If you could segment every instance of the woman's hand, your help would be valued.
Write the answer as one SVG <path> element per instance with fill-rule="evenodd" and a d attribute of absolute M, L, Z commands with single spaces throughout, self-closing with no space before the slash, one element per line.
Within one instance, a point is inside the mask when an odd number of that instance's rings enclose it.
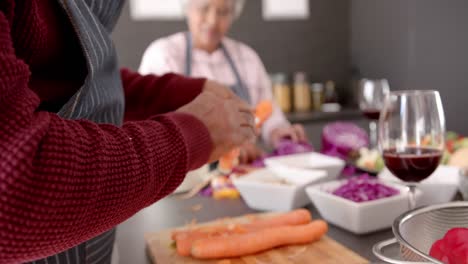
<path fill-rule="evenodd" d="M 243 144 L 240 148 L 239 159 L 239 163 L 242 164 L 249 164 L 256 160 L 256 159 L 260 157 L 265 153 L 254 143 L 249 143 L 251 142 Z"/>
<path fill-rule="evenodd" d="M 276 146 L 282 139 L 286 138 L 291 140 L 295 142 L 300 142 L 307 141 L 307 138 L 303 126 L 299 124 L 292 124 L 294 125 L 284 127 L 280 127 L 273 130 L 270 135 L 270 139 L 271 141 L 273 146 Z"/>

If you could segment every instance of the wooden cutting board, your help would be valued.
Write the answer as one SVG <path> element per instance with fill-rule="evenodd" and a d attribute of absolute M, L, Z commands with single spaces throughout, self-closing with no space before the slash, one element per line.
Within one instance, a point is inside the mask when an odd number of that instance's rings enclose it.
<path fill-rule="evenodd" d="M 360 264 L 369 263 L 367 260 L 330 238 L 326 236 L 319 241 L 305 245 L 281 247 L 264 252 L 259 254 L 242 257 L 223 260 L 199 260 L 192 258 L 179 256 L 171 245 L 172 241 L 170 237 L 173 229 L 158 232 L 145 234 L 145 239 L 148 253 L 153 263 L 162 264 L 170 263 L 175 264 L 181 263 L 188 264 L 296 264 L 305 263 L 340 264 L 344 263 L 351 264 Z M 246 221 L 246 217 L 240 217 L 222 221 L 223 223 L 230 222 L 242 222 Z M 202 225 L 212 225 L 221 223 L 216 221 L 205 223 Z M 269 214 L 264 214 L 260 217 L 267 217 Z"/>

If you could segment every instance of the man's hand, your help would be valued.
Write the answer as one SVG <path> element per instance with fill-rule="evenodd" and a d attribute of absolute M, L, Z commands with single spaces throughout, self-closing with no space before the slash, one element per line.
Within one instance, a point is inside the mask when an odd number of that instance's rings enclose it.
<path fill-rule="evenodd" d="M 231 92 L 228 88 L 214 82 L 207 81 L 201 94 L 196 97 L 193 101 L 177 110 L 179 112 L 190 114 L 202 121 L 208 129 L 214 146 L 209 161 L 211 162 L 216 160 L 222 155 L 236 147 L 238 147 L 247 142 L 254 142 L 256 137 L 253 111 L 247 104 Z"/>
<path fill-rule="evenodd" d="M 220 97 L 225 99 L 229 99 L 237 96 L 229 89 L 229 88 L 218 83 L 213 81 L 207 80 L 203 88 L 203 92 L 210 92 Z"/>

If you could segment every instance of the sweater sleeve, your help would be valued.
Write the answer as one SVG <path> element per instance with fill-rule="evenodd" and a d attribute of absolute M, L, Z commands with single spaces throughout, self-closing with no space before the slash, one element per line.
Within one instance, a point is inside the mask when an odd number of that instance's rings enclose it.
<path fill-rule="evenodd" d="M 188 103 L 201 93 L 206 79 L 198 78 L 189 78 L 174 74 L 166 74 L 161 76 L 157 76 L 152 74 L 144 75 L 122 68 L 121 73 L 125 93 L 126 101 L 125 120 L 144 120 L 155 114 L 166 113 L 174 110 Z"/>
<path fill-rule="evenodd" d="M 55 254 L 89 239 L 119 224 L 140 210 L 172 192 L 182 181 L 187 171 L 200 166 L 207 161 L 212 145 L 208 131 L 200 121 L 190 115 L 175 113 L 152 116 L 149 120 L 128 122 L 121 127 L 105 124 L 100 125 L 84 120 L 65 120 L 55 114 L 36 110 L 40 102 L 39 97 L 27 86 L 30 74 L 28 65 L 16 57 L 9 22 L 0 10 L 0 263 L 21 263 Z M 177 106 L 171 103 L 167 109 Z"/>

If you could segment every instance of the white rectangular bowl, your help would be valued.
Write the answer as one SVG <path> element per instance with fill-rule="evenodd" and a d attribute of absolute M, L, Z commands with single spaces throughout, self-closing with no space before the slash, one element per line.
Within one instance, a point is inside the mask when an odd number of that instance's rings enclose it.
<path fill-rule="evenodd" d="M 459 168 L 451 166 L 440 165 L 433 174 L 426 179 L 417 184 L 418 188 L 421 190 L 422 194 L 421 198 L 418 202 L 417 206 L 433 205 L 439 203 L 444 203 L 452 201 L 458 190 L 460 182 L 459 173 Z M 402 181 L 395 176 L 386 168 L 380 173 L 379 172 L 378 178 L 387 181 L 402 183 Z"/>
<path fill-rule="evenodd" d="M 297 183 L 285 185 L 271 182 L 281 179 L 268 169 L 259 169 L 240 177 L 233 179 L 233 183 L 240 193 L 245 202 L 250 208 L 267 211 L 289 211 L 293 209 L 300 208 L 310 203 L 310 201 L 305 192 L 305 187 L 326 177 L 326 173 L 323 171 L 312 171 L 307 174 L 302 175 L 303 179 L 302 183 Z"/>
<path fill-rule="evenodd" d="M 308 153 L 296 154 L 284 156 L 274 157 L 265 159 L 265 164 L 267 168 L 275 172 L 285 174 L 290 174 L 298 171 L 323 170 L 327 172 L 326 180 L 331 180 L 335 179 L 339 176 L 345 165 L 344 161 L 340 159 L 332 157 L 322 154 L 314 152 L 310 152 Z"/>
<path fill-rule="evenodd" d="M 332 224 L 357 234 L 363 234 L 391 227 L 394 220 L 398 216 L 409 209 L 408 191 L 406 187 L 398 184 L 386 183 L 381 183 L 399 190 L 399 194 L 393 196 L 371 201 L 358 203 L 332 194 L 332 192 L 340 186 L 345 183 L 345 180 L 336 180 L 329 182 L 310 186 L 306 188 L 306 192 L 323 218 Z M 416 201 L 421 197 L 421 192 L 417 190 L 416 197 Z"/>

